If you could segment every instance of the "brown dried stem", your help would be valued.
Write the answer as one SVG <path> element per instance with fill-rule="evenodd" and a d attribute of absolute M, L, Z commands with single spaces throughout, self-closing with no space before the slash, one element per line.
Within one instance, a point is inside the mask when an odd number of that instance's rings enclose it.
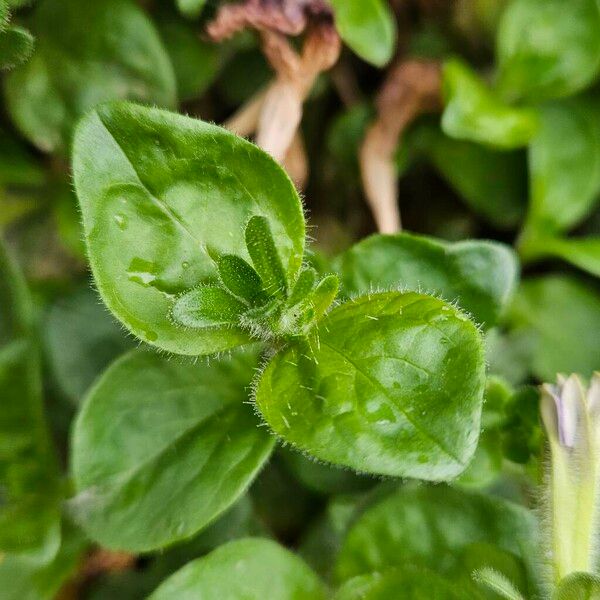
<path fill-rule="evenodd" d="M 401 230 L 401 221 L 398 200 L 399 191 L 394 159 L 395 154 L 403 133 L 409 124 L 418 116 L 424 113 L 438 111 L 441 106 L 441 71 L 439 63 L 431 61 L 413 60 L 404 60 L 392 68 L 379 94 L 377 102 L 378 118 L 368 130 L 360 151 L 360 165 L 365 193 L 379 231 L 383 233 L 393 233 Z"/>
<path fill-rule="evenodd" d="M 248 136 L 255 132 L 256 143 L 285 165 L 290 165 L 295 170 L 292 176 L 296 182 L 306 181 L 308 162 L 304 153 L 304 146 L 298 132 L 302 117 L 303 105 L 319 74 L 331 68 L 339 58 L 341 43 L 334 26 L 331 10 L 323 0 L 248 0 L 244 3 L 228 5 L 222 8 L 216 18 L 208 27 L 208 33 L 215 40 L 224 39 L 247 27 L 251 27 L 259 32 L 263 51 L 276 76 L 265 90 L 256 95 L 224 125 L 240 135 Z M 299 54 L 292 46 L 286 36 L 305 32 L 305 37 L 302 50 Z"/>

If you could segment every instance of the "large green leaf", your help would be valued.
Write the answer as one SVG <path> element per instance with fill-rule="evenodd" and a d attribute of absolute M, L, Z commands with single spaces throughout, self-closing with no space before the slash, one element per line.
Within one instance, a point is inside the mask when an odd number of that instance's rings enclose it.
<path fill-rule="evenodd" d="M 600 344 L 598 344 L 598 331 L 600 331 L 600 294 L 576 279 L 566 276 L 551 275 L 529 279 L 521 285 L 510 312 L 510 321 L 514 329 L 530 332 L 533 337 L 533 373 L 542 381 L 553 381 L 558 373 L 578 373 L 589 377 L 600 364 Z"/>
<path fill-rule="evenodd" d="M 258 383 L 255 402 L 271 428 L 285 440 L 319 459 L 367 472 L 436 480 L 454 477 L 464 470 L 475 450 L 478 438 L 484 378 L 482 342 L 475 325 L 454 307 L 436 298 L 412 292 L 389 292 L 356 299 L 332 310 L 306 340 L 299 341 L 275 356 L 267 366 Z"/>
<path fill-rule="evenodd" d="M 383 66 L 390 60 L 395 50 L 396 38 L 396 26 L 393 14 L 386 0 L 330 0 L 334 9 L 336 26 L 344 42 L 363 59 L 377 66 Z"/>
<path fill-rule="evenodd" d="M 444 578 L 429 569 L 412 567 L 404 564 L 402 569 L 390 569 L 380 573 L 358 576 L 347 581 L 336 593 L 333 600 L 388 600 L 404 598 L 412 600 L 430 600 L 434 599 L 455 600 L 475 599 L 479 598 L 473 590 L 464 585 L 459 585 Z"/>
<path fill-rule="evenodd" d="M 600 577 L 589 573 L 577 572 L 569 575 L 560 581 L 558 586 L 553 596 L 553 600 L 600 600 Z"/>
<path fill-rule="evenodd" d="M 73 402 L 78 403 L 94 380 L 104 369 L 111 362 L 125 351 L 133 347 L 133 340 L 128 337 L 100 302 L 95 292 L 86 286 L 75 290 L 70 294 L 57 299 L 48 312 L 44 332 L 45 352 L 52 376 L 59 389 Z"/>
<path fill-rule="evenodd" d="M 575 225 L 591 211 L 600 194 L 600 98 L 589 96 L 544 105 L 539 108 L 540 127 L 530 146 L 529 155 L 531 186 L 531 202 L 528 220 L 528 228 L 539 237 L 554 232 L 567 230 Z"/>
<path fill-rule="evenodd" d="M 76 518 L 92 538 L 107 547 L 137 551 L 144 551 L 162 547 L 189 536 L 203 528 L 235 502 L 248 486 L 271 452 L 275 439 L 260 427 L 245 399 L 255 364 L 255 353 L 245 354 L 231 360 L 215 361 L 209 365 L 177 363 L 147 352 L 135 351 L 124 356 L 112 365 L 92 389 L 75 424 L 72 449 L 73 474 L 78 495 L 70 503 Z"/>
<path fill-rule="evenodd" d="M 26 64 L 11 73 L 6 82 L 6 94 L 9 112 L 17 127 L 37 146 L 46 152 L 66 151 L 70 144 L 72 128 L 79 117 L 99 103 L 116 99 L 129 99 L 171 107 L 175 105 L 175 80 L 171 64 L 154 27 L 142 10 L 129 0 L 95 0 L 91 2 L 76 0 L 43 0 L 36 8 L 29 25 L 36 37 L 36 53 Z"/>
<path fill-rule="evenodd" d="M 430 238 L 403 233 L 395 235 L 375 235 L 358 243 L 341 256 L 337 263 L 344 293 L 352 295 L 393 287 L 405 290 L 421 291 L 438 295 L 450 302 L 456 302 L 464 310 L 470 313 L 475 321 L 488 327 L 494 325 L 514 290 L 518 279 L 518 266 L 515 255 L 509 247 L 498 243 L 485 241 L 467 241 L 452 244 Z"/>
<path fill-rule="evenodd" d="M 507 105 L 494 95 L 465 63 L 453 58 L 445 63 L 443 73 L 443 84 L 445 107 L 442 119 L 442 129 L 447 135 L 459 139 L 473 141 L 506 150 L 521 147 L 527 144 L 536 131 L 537 123 L 535 112 L 529 109 L 515 108 Z"/>
<path fill-rule="evenodd" d="M 197 600 L 201 598 L 225 600 L 265 600 L 324 600 L 326 596 L 324 587 L 318 578 L 302 560 L 274 542 L 263 539 L 248 538 L 223 545 L 205 557 L 190 563 L 167 580 L 150 596 L 149 600 Z"/>
<path fill-rule="evenodd" d="M 51 553 L 57 548 L 59 520 L 59 486 L 56 459 L 43 411 L 39 354 L 34 341 L 30 300 L 22 279 L 0 243 L 0 551 L 41 551 Z"/>
<path fill-rule="evenodd" d="M 294 279 L 301 265 L 304 247 L 304 221 L 300 201 L 292 183 L 281 168 L 265 153 L 250 143 L 216 126 L 170 113 L 123 103 L 101 107 L 86 117 L 77 130 L 74 151 L 75 184 L 81 207 L 91 266 L 101 295 L 110 310 L 138 337 L 169 351 L 191 355 L 214 353 L 247 342 L 249 336 L 239 327 L 226 325 L 189 329 L 174 323 L 170 315 L 176 297 L 200 284 L 217 281 L 214 253 L 236 255 L 249 260 L 244 238 L 244 228 L 252 215 L 264 216 L 271 230 L 288 280 Z"/>
<path fill-rule="evenodd" d="M 470 554 L 494 561 L 492 567 L 499 568 L 501 555 L 510 569 L 508 575 L 514 577 L 515 573 L 524 581 L 525 575 L 521 561 L 532 567 L 536 565 L 537 534 L 535 517 L 526 509 L 497 498 L 479 494 L 462 492 L 448 487 L 404 486 L 363 513 L 349 531 L 338 558 L 337 575 L 340 580 L 393 567 L 401 567 L 408 563 L 418 564 L 453 578 L 468 576 L 473 565 Z"/>
<path fill-rule="evenodd" d="M 525 151 L 502 151 L 475 143 L 446 136 L 437 126 L 422 126 L 414 133 L 422 151 L 459 195 L 473 210 L 499 228 L 508 228 L 517 225 L 524 215 L 527 195 L 527 164 Z"/>
<path fill-rule="evenodd" d="M 502 15 L 497 37 L 497 52 L 500 68 L 499 86 L 507 96 L 536 100 L 570 95 L 584 88 L 594 80 L 600 67 L 600 11 L 596 0 L 513 0 Z"/>

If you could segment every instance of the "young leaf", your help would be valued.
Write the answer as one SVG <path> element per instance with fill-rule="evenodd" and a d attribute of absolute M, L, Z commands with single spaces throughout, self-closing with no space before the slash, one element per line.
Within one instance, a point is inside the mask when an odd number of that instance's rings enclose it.
<path fill-rule="evenodd" d="M 445 108 L 442 119 L 442 129 L 447 135 L 459 139 L 473 141 L 506 150 L 525 146 L 534 134 L 537 127 L 536 114 L 529 109 L 516 108 L 506 105 L 489 90 L 485 86 L 466 64 L 456 59 L 445 62 L 443 73 L 443 85 L 445 101 Z"/>
<path fill-rule="evenodd" d="M 473 579 L 483 587 L 507 600 L 524 600 L 522 595 L 514 586 L 511 581 L 502 574 L 491 568 L 484 568 L 474 571 L 473 575 Z"/>
<path fill-rule="evenodd" d="M 531 188 L 531 200 L 527 226 L 534 234 L 546 236 L 553 233 L 570 229 L 589 213 L 597 202 L 600 192 L 600 100 L 591 96 L 571 99 L 566 101 L 546 104 L 539 108 L 540 128 L 531 142 L 529 153 Z"/>
<path fill-rule="evenodd" d="M 175 322 L 186 327 L 201 329 L 217 326 L 236 325 L 241 315 L 247 307 L 224 289 L 216 286 L 202 286 L 185 293 L 176 300 L 173 306 L 172 316 Z"/>
<path fill-rule="evenodd" d="M 115 362 L 91 390 L 75 424 L 72 449 L 72 466 L 77 495 L 70 503 L 73 513 L 90 537 L 107 547 L 137 552 L 160 548 L 190 536 L 206 526 L 236 501 L 248 486 L 271 452 L 275 440 L 264 429 L 260 429 L 250 407 L 244 402 L 255 362 L 254 354 L 243 355 L 233 360 L 201 365 L 177 363 L 147 352 L 133 351 Z"/>
<path fill-rule="evenodd" d="M 437 294 L 450 302 L 456 302 L 479 323 L 489 327 L 494 325 L 513 294 L 518 278 L 518 265 L 514 253 L 506 246 L 494 242 L 480 241 L 466 241 L 452 244 L 424 237 L 403 233 L 395 235 L 375 235 L 356 244 L 338 259 L 337 268 L 341 276 L 343 292 L 348 295 L 393 287 Z"/>
<path fill-rule="evenodd" d="M 285 440 L 319 459 L 365 472 L 438 480 L 449 479 L 464 470 L 475 450 L 479 431 L 484 375 L 482 343 L 474 324 L 455 308 L 438 299 L 420 294 L 391 292 L 364 297 L 335 308 L 312 331 L 308 339 L 294 343 L 273 358 L 259 380 L 256 395 L 257 406 L 272 429 Z"/>
<path fill-rule="evenodd" d="M 26 61 L 32 54 L 34 47 L 34 39 L 32 35 L 24 29 L 19 27 L 11 27 L 0 33 L 0 69 L 11 69 Z"/>
<path fill-rule="evenodd" d="M 503 12 L 497 35 L 497 54 L 500 68 L 499 87 L 507 97 L 535 100 L 568 96 L 586 87 L 596 78 L 600 65 L 600 11 L 596 0 L 513 0 Z"/>
<path fill-rule="evenodd" d="M 473 598 L 473 590 L 464 585 L 453 582 L 428 569 L 408 565 L 404 565 L 400 568 L 387 570 L 382 573 L 376 573 L 355 577 L 347 581 L 336 593 L 333 600 L 381 600 L 406 598 L 412 600 L 430 600 L 434 599 L 455 600 L 465 600 L 465 598 Z"/>
<path fill-rule="evenodd" d="M 273 159 L 250 143 L 215 126 L 174 114 L 123 103 L 103 106 L 86 117 L 77 130 L 74 148 L 74 174 L 92 270 L 101 296 L 111 311 L 138 337 L 171 352 L 192 355 L 215 353 L 247 342 L 249 337 L 241 329 L 229 326 L 187 330 L 170 319 L 171 307 L 178 296 L 205 283 L 213 283 L 219 274 L 212 256 L 230 254 L 250 259 L 244 240 L 244 227 L 253 214 L 260 213 L 268 222 L 287 280 L 294 280 L 301 266 L 304 247 L 304 220 L 300 201 L 291 181 Z"/>
<path fill-rule="evenodd" d="M 57 463 L 43 411 L 40 361 L 33 333 L 30 299 L 21 276 L 0 243 L 0 397 L 2 409 L 0 413 L 0 552 L 24 552 L 41 550 L 44 555 L 53 555 L 59 540 L 59 509 L 60 495 Z"/>
<path fill-rule="evenodd" d="M 280 600 L 325 600 L 326 596 L 325 588 L 316 575 L 302 560 L 287 550 L 270 540 L 253 538 L 231 542 L 215 550 L 208 555 L 190 563 L 168 579 L 147 600 L 170 600 L 174 598 L 189 600 L 202 598 L 213 599 L 233 599 L 238 598 Z"/>
<path fill-rule="evenodd" d="M 287 301 L 287 306 L 291 307 L 295 306 L 307 298 L 307 297 L 313 290 L 317 276 L 316 271 L 312 268 L 307 268 L 301 271 Z"/>
<path fill-rule="evenodd" d="M 574 278 L 564 276 L 551 275 L 529 279 L 523 283 L 518 291 L 508 317 L 511 325 L 516 331 L 530 332 L 533 337 L 533 358 L 532 371 L 542 381 L 551 381 L 557 373 L 578 373 L 584 376 L 590 376 L 600 363 L 600 346 L 598 342 L 598 331 L 600 331 L 600 295 L 591 288 Z"/>
<path fill-rule="evenodd" d="M 70 145 L 72 128 L 79 117 L 98 104 L 109 100 L 128 99 L 171 107 L 176 103 L 176 85 L 172 67 L 156 31 L 144 12 L 129 0 L 95 0 L 86 4 L 76 0 L 42 0 L 36 8 L 29 25 L 36 38 L 36 52 L 26 64 L 10 73 L 6 83 L 7 108 L 15 124 L 29 140 L 42 150 L 48 152 L 66 152 Z"/>
<path fill-rule="evenodd" d="M 262 281 L 259 275 L 244 259 L 234 255 L 224 255 L 217 258 L 217 265 L 218 273 L 222 283 L 231 293 L 240 298 L 244 299 L 252 305 L 264 303 L 267 299 L 262 289 Z"/>
<path fill-rule="evenodd" d="M 262 282 L 263 290 L 270 296 L 286 296 L 287 290 L 287 284 L 286 277 L 268 221 L 266 217 L 256 215 L 251 217 L 245 228 L 245 239 L 248 252 L 255 268 Z"/>
<path fill-rule="evenodd" d="M 400 488 L 364 512 L 353 525 L 348 533 L 338 558 L 337 575 L 340 582 L 358 575 L 405 565 L 412 562 L 434 570 L 439 573 L 457 578 L 463 565 L 463 552 L 471 547 L 489 544 L 522 560 L 530 567 L 535 567 L 537 540 L 536 522 L 534 516 L 525 508 L 491 496 L 465 492 L 442 486 L 409 486 Z M 471 577 L 471 570 L 465 576 Z"/>
<path fill-rule="evenodd" d="M 339 287 L 339 278 L 335 275 L 328 275 L 321 280 L 311 295 L 309 299 L 311 306 L 313 317 L 317 321 L 321 319 L 334 301 L 337 295 Z"/>
<path fill-rule="evenodd" d="M 600 600 L 600 577 L 590 573 L 577 572 L 569 575 L 560 581 L 556 590 L 553 596 L 553 600 Z"/>
<path fill-rule="evenodd" d="M 331 3 L 334 9 L 336 26 L 344 42 L 363 59 L 377 66 L 382 67 L 391 59 L 396 46 L 396 26 L 393 14 L 386 0 L 332 0 Z"/>

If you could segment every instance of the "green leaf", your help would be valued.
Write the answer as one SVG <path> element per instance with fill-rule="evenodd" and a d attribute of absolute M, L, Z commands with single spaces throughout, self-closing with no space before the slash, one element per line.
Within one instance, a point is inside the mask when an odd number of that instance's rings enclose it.
<path fill-rule="evenodd" d="M 535 258 L 551 256 L 560 258 L 599 278 L 600 276 L 600 237 L 592 238 L 542 238 L 528 243 L 527 248 L 527 253 L 532 253 Z"/>
<path fill-rule="evenodd" d="M 502 574 L 491 568 L 485 567 L 473 572 L 473 579 L 483 587 L 508 600 L 524 600 L 523 596 L 514 586 L 511 581 Z"/>
<path fill-rule="evenodd" d="M 33 560 L 28 556 L 16 554 L 7 554 L 0 559 L 0 587 L 2 600 L 52 600 L 56 598 L 61 587 L 71 576 L 75 575 L 77 569 L 81 564 L 82 556 L 87 544 L 80 532 L 68 523 L 64 523 L 61 538 L 61 544 L 55 556 L 49 562 L 41 562 Z"/>
<path fill-rule="evenodd" d="M 6 82 L 7 107 L 15 124 L 28 139 L 45 152 L 66 152 L 70 145 L 72 129 L 78 118 L 99 103 L 117 99 L 129 99 L 171 107 L 176 103 L 175 79 L 170 61 L 152 24 L 144 12 L 129 0 L 96 0 L 91 3 L 83 3 L 78 0 L 44 0 L 36 7 L 29 25 L 36 38 L 36 52 L 26 64 L 10 73 Z"/>
<path fill-rule="evenodd" d="M 186 16 L 190 18 L 195 18 L 199 17 L 205 6 L 208 0 L 176 0 L 177 6 L 181 13 Z"/>
<path fill-rule="evenodd" d="M 190 563 L 167 580 L 150 596 L 149 600 L 196 600 L 200 598 L 230 600 L 241 598 L 252 600 L 324 600 L 326 596 L 324 587 L 318 578 L 302 560 L 274 542 L 262 539 L 248 538 L 226 544 L 204 557 Z"/>
<path fill-rule="evenodd" d="M 560 581 L 558 586 L 553 596 L 553 600 L 600 600 L 600 577 L 590 573 L 576 572 L 569 575 Z"/>
<path fill-rule="evenodd" d="M 218 45 L 202 39 L 193 25 L 183 22 L 179 19 L 159 13 L 156 23 L 172 63 L 177 83 L 177 90 L 180 101 L 189 101 L 200 97 L 217 78 L 221 64 L 221 52 Z"/>
<path fill-rule="evenodd" d="M 520 223 L 524 214 L 527 195 L 527 164 L 525 153 L 521 151 L 501 151 L 468 141 L 458 140 L 447 136 L 437 127 L 422 128 L 416 135 L 421 137 L 422 150 L 435 167 L 471 209 L 489 221 L 495 226 L 503 229 L 513 227 Z"/>
<path fill-rule="evenodd" d="M 34 37 L 27 31 L 19 27 L 11 27 L 0 33 L 0 69 L 11 69 L 26 61 L 31 56 L 34 46 Z"/>
<path fill-rule="evenodd" d="M 286 174 L 268 155 L 250 143 L 216 126 L 174 114 L 123 103 L 104 106 L 87 116 L 77 130 L 74 149 L 74 174 L 92 270 L 101 296 L 109 308 L 136 336 L 165 350 L 188 355 L 210 354 L 248 342 L 248 334 L 236 327 L 207 327 L 203 329 L 186 329 L 172 322 L 169 314 L 178 295 L 217 279 L 217 268 L 211 256 L 231 253 L 249 260 L 243 229 L 254 214 L 267 218 L 287 280 L 292 281 L 300 270 L 304 248 L 304 220 L 298 195 Z"/>
<path fill-rule="evenodd" d="M 241 315 L 247 307 L 221 287 L 213 286 L 202 286 L 185 293 L 176 300 L 173 306 L 172 317 L 176 323 L 188 328 L 202 329 L 214 326 L 235 326 L 238 322 Z"/>
<path fill-rule="evenodd" d="M 44 329 L 44 343 L 46 358 L 54 381 L 62 392 L 73 402 L 78 403 L 97 376 L 118 356 L 133 346 L 133 340 L 129 339 L 101 303 L 96 293 L 87 286 L 77 289 L 73 292 L 57 299 L 49 310 Z"/>
<path fill-rule="evenodd" d="M 535 517 L 522 507 L 491 496 L 461 491 L 442 486 L 403 486 L 364 512 L 350 529 L 338 558 L 337 575 L 340 581 L 359 575 L 394 567 L 401 567 L 410 562 L 432 569 L 441 574 L 456 578 L 464 566 L 464 553 L 483 544 L 489 544 L 532 567 L 536 566 L 537 535 Z M 470 578 L 470 569 L 465 575 Z"/>
<path fill-rule="evenodd" d="M 464 470 L 475 450 L 479 430 L 484 374 L 482 343 L 474 324 L 455 308 L 438 299 L 413 292 L 401 293 L 391 292 L 360 298 L 333 309 L 306 339 L 294 343 L 271 359 L 259 381 L 256 394 L 257 406 L 272 429 L 285 440 L 319 459 L 365 472 L 439 480 L 454 477 Z"/>
<path fill-rule="evenodd" d="M 497 37 L 497 54 L 500 68 L 499 87 L 507 97 L 535 100 L 567 96 L 586 88 L 596 77 L 600 67 L 600 11 L 596 0 L 513 0 L 502 14 Z"/>
<path fill-rule="evenodd" d="M 509 247 L 495 242 L 481 241 L 465 241 L 452 244 L 425 237 L 403 233 L 394 235 L 374 235 L 356 244 L 338 259 L 338 270 L 341 276 L 343 290 L 346 295 L 365 293 L 371 290 L 397 288 L 436 294 L 451 302 L 456 302 L 478 322 L 488 327 L 494 325 L 514 291 L 518 278 L 518 266 L 515 255 Z"/>
<path fill-rule="evenodd" d="M 409 565 L 403 565 L 401 569 L 391 569 L 383 572 L 360 576 L 348 580 L 338 591 L 333 600 L 390 600 L 394 598 L 404 598 L 412 600 L 430 600 L 434 599 L 455 600 L 464 600 L 468 598 L 474 598 L 473 591 L 465 586 L 456 584 L 442 577 L 429 569 L 420 568 Z"/>
<path fill-rule="evenodd" d="M 393 14 L 386 0 L 332 0 L 331 3 L 334 9 L 336 26 L 343 41 L 360 57 L 376 66 L 381 67 L 388 63 L 394 53 L 396 42 L 396 26 Z"/>
<path fill-rule="evenodd" d="M 270 296 L 285 296 L 287 292 L 287 284 L 286 277 L 268 221 L 266 217 L 256 215 L 251 217 L 245 229 L 245 237 L 247 249 L 254 266 L 262 282 L 264 291 Z"/>
<path fill-rule="evenodd" d="M 547 236 L 555 232 L 568 230 L 579 222 L 592 210 L 600 194 L 600 100 L 594 97 L 580 97 L 565 101 L 545 104 L 538 109 L 540 127 L 530 146 L 529 157 L 531 188 L 531 201 L 527 227 L 532 230 L 532 234 Z"/>
<path fill-rule="evenodd" d="M 533 337 L 533 372 L 541 381 L 553 381 L 558 373 L 579 373 L 584 376 L 590 376 L 600 363 L 600 347 L 597 333 L 600 329 L 600 294 L 573 277 L 554 275 L 531 278 L 524 282 L 519 289 L 509 315 L 509 321 L 514 329 L 531 333 Z"/>
<path fill-rule="evenodd" d="M 443 86 L 445 105 L 442 121 L 442 129 L 447 135 L 459 139 L 471 141 L 506 150 L 525 146 L 535 133 L 537 126 L 536 113 L 529 109 L 511 107 L 503 103 L 477 76 L 463 61 L 452 59 L 445 63 L 443 70 Z"/>
<path fill-rule="evenodd" d="M 206 526 L 235 502 L 246 489 L 270 454 L 275 441 L 264 429 L 260 429 L 250 407 L 244 402 L 255 364 L 254 354 L 244 354 L 233 360 L 194 365 L 174 362 L 147 352 L 133 351 L 115 362 L 91 390 L 75 424 L 72 449 L 73 474 L 78 495 L 69 503 L 77 520 L 91 537 L 106 547 L 139 552 L 160 548 L 190 536 Z"/>
<path fill-rule="evenodd" d="M 251 305 L 261 304 L 265 302 L 266 298 L 262 288 L 262 280 L 256 271 L 243 259 L 234 255 L 223 255 L 217 259 L 217 267 L 219 276 L 222 283 L 230 292 L 239 298 L 243 299 Z"/>
<path fill-rule="evenodd" d="M 17 552 L 41 551 L 51 555 L 56 549 L 58 538 L 60 492 L 56 457 L 44 416 L 39 355 L 34 339 L 30 299 L 22 277 L 0 243 L 0 508 L 0 551 Z"/>

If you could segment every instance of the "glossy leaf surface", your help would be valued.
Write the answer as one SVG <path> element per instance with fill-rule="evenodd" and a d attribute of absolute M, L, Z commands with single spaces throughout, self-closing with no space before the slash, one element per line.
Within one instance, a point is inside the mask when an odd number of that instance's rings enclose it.
<path fill-rule="evenodd" d="M 211 326 L 189 329 L 173 322 L 169 314 L 177 297 L 203 283 L 216 281 L 217 269 L 211 254 L 233 254 L 249 260 L 244 238 L 245 226 L 252 215 L 264 216 L 270 226 L 286 278 L 293 281 L 300 268 L 304 246 L 304 221 L 300 202 L 293 185 L 280 167 L 265 153 L 248 142 L 212 125 L 174 114 L 124 103 L 106 106 L 88 115 L 81 124 L 76 135 L 74 166 L 76 189 L 82 210 L 85 233 L 92 269 L 102 298 L 112 312 L 138 337 L 163 349 L 182 354 L 194 355 L 218 352 L 247 342 L 249 336 L 238 327 Z"/>
<path fill-rule="evenodd" d="M 257 406 L 272 429 L 285 440 L 319 459 L 365 472 L 430 479 L 449 479 L 464 470 L 474 451 L 478 438 L 484 375 L 481 337 L 472 322 L 455 308 L 436 298 L 412 292 L 403 293 L 391 292 L 360 298 L 333 309 L 318 325 L 307 340 L 292 344 L 273 358 L 259 380 L 256 396 Z"/>
<path fill-rule="evenodd" d="M 224 545 L 205 557 L 190 563 L 166 581 L 150 596 L 149 600 L 169 600 L 176 598 L 183 600 L 196 600 L 200 598 L 227 600 L 236 600 L 240 598 L 251 600 L 324 600 L 326 596 L 324 587 L 318 578 L 302 560 L 271 540 L 247 538 Z"/>
<path fill-rule="evenodd" d="M 247 487 L 270 454 L 274 440 L 259 424 L 245 400 L 255 364 L 254 353 L 205 365 L 178 363 L 143 351 L 133 351 L 115 362 L 91 390 L 75 425 L 73 440 L 72 467 L 78 495 L 70 502 L 74 514 L 90 536 L 107 547 L 135 551 L 144 551 L 165 546 L 196 533 L 234 503 Z"/>
<path fill-rule="evenodd" d="M 343 292 L 347 295 L 355 295 L 373 290 L 394 288 L 418 291 L 438 295 L 450 302 L 456 302 L 464 310 L 471 314 L 476 322 L 489 326 L 495 324 L 502 310 L 512 295 L 518 279 L 518 265 L 514 253 L 506 246 L 494 242 L 478 241 L 468 241 L 451 244 L 425 237 L 403 233 L 394 235 L 375 235 L 356 244 L 339 258 L 338 267 L 341 276 Z"/>

